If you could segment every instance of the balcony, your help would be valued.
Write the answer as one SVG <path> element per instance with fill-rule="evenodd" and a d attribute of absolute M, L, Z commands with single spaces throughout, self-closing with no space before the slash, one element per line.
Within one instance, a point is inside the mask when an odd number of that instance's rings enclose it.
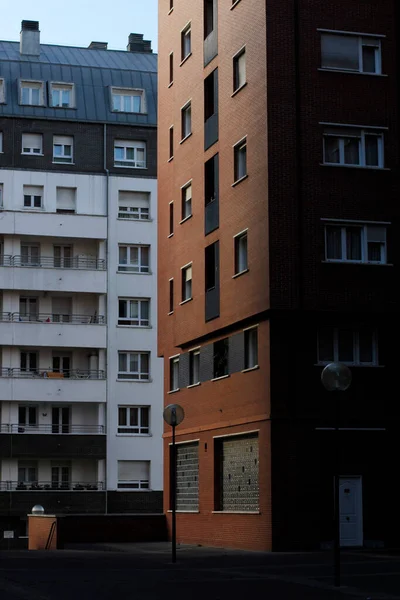
<path fill-rule="evenodd" d="M 17 255 L 0 255 L 0 288 L 10 290 L 36 290 L 82 292 L 102 294 L 106 293 L 106 263 L 105 259 L 78 256 L 69 258 L 51 257 L 28 257 Z"/>
<path fill-rule="evenodd" d="M 105 425 L 68 425 L 38 424 L 34 425 L 24 424 L 0 424 L 0 434 L 53 434 L 60 435 L 96 435 L 105 434 Z"/>
<path fill-rule="evenodd" d="M 106 373 L 102 370 L 92 370 L 76 369 L 63 372 L 55 372 L 50 369 L 29 371 L 24 371 L 18 368 L 0 368 L 0 401 L 10 401 L 43 402 L 51 401 L 57 403 L 65 402 L 102 403 L 106 402 Z"/>
<path fill-rule="evenodd" d="M 20 346 L 34 345 L 38 347 L 50 347 L 106 348 L 106 338 L 105 317 L 101 315 L 64 315 L 48 313 L 41 313 L 30 315 L 9 312 L 0 314 L 0 337 L 2 345 L 9 346 L 15 345 Z"/>
<path fill-rule="evenodd" d="M 0 481 L 0 491 L 78 491 L 103 491 L 105 488 L 105 483 L 102 481 L 84 481 L 71 482 L 62 482 L 42 481 L 32 482 L 10 481 Z"/>
<path fill-rule="evenodd" d="M 76 238 L 80 238 L 100 240 L 107 238 L 107 220 L 105 216 L 91 215 L 68 214 L 25 211 L 11 211 L 3 210 L 0 225 L 0 233 L 4 235 L 32 235 L 32 231 L 41 236 Z"/>

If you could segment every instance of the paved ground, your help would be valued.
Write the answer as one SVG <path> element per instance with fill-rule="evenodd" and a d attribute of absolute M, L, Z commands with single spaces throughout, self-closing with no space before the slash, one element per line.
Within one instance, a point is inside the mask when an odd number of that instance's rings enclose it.
<path fill-rule="evenodd" d="M 400 600 L 400 556 L 358 552 L 343 552 L 342 561 L 343 586 L 338 590 L 332 587 L 332 555 L 328 552 L 311 554 L 299 553 L 271 554 L 221 550 L 185 546 L 178 548 L 178 563 L 171 565 L 169 544 L 111 544 L 77 548 L 54 552 L 34 552 L 22 551 L 0 552 L 0 600 L 104 600 L 122 598 L 143 600 L 175 599 L 200 600 L 249 600 L 255 598 L 277 600 L 349 600 L 359 598 L 377 600 Z"/>

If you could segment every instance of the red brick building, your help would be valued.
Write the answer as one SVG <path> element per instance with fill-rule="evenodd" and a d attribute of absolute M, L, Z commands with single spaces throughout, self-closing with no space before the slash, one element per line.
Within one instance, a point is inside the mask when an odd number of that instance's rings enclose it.
<path fill-rule="evenodd" d="M 397 457 L 398 402 L 394 384 L 396 356 L 390 338 L 398 329 L 396 272 L 400 255 L 396 230 L 399 217 L 399 192 L 397 7 L 394 0 L 289 0 L 184 0 L 160 0 L 158 157 L 159 171 L 159 353 L 165 364 L 165 404 L 178 402 L 185 409 L 185 419 L 178 429 L 178 541 L 266 550 L 319 548 L 333 541 L 333 434 L 335 403 L 340 401 L 340 500 L 342 545 L 398 545 L 399 520 L 389 464 Z M 319 381 L 323 366 L 335 360 L 349 364 L 354 379 L 350 388 L 336 398 L 326 392 Z M 170 510 L 169 430 L 165 429 L 165 511 Z"/>

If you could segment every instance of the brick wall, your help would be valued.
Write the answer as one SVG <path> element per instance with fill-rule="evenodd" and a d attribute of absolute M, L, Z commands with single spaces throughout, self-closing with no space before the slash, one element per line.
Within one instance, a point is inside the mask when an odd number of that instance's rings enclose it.
<path fill-rule="evenodd" d="M 46 544 L 53 524 L 58 522 L 55 515 L 28 515 L 28 533 L 29 537 L 28 550 L 42 550 L 46 549 Z M 57 528 L 56 526 L 49 549 L 53 550 L 57 549 Z"/>

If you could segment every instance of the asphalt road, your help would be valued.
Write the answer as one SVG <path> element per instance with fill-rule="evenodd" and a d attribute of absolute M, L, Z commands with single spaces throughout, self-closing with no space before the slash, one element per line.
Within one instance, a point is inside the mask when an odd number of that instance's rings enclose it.
<path fill-rule="evenodd" d="M 0 553 L 0 600 L 113 600 L 119 597 L 150 600 L 168 599 L 211 600 L 266 598 L 273 600 L 328 600 L 360 598 L 375 600 L 400 600 L 400 557 L 351 552 L 342 555 L 342 586 L 339 591 L 332 586 L 332 569 L 330 553 L 269 554 L 219 550 L 184 546 L 178 549 L 178 563 L 171 565 L 169 545 L 165 544 L 115 544 L 106 546 L 86 547 L 53 552 L 12 551 Z"/>

